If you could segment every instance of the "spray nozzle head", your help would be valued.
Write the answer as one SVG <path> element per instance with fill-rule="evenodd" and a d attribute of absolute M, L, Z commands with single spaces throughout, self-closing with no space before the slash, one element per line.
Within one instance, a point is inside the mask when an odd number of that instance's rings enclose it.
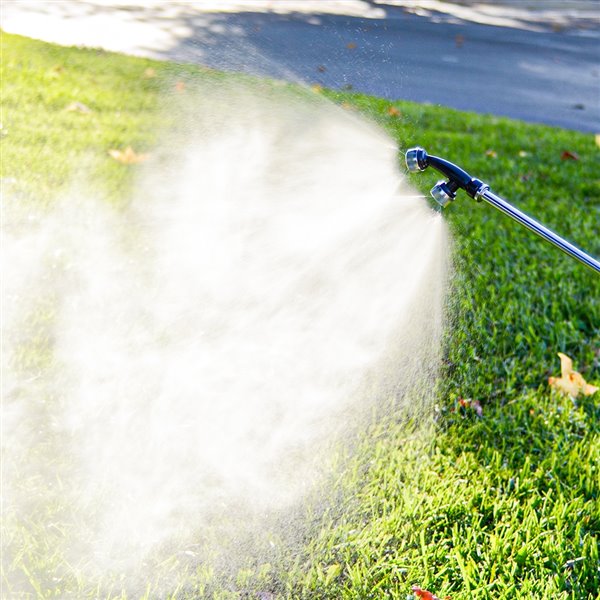
<path fill-rule="evenodd" d="M 406 165 L 408 170 L 413 173 L 423 171 L 427 168 L 428 164 L 428 160 L 427 152 L 423 148 L 419 147 L 415 147 L 410 149 L 406 151 L 405 158 Z"/>
<path fill-rule="evenodd" d="M 430 155 L 421 147 L 415 147 L 406 151 L 405 157 L 406 165 L 409 171 L 413 173 L 424 171 L 430 166 L 444 175 L 449 181 L 440 180 L 432 189 L 431 192 L 432 197 L 443 207 L 455 199 L 457 189 L 464 189 L 468 195 L 477 200 L 482 189 L 487 186 L 479 180 L 472 177 L 458 166 L 444 159 Z"/>
<path fill-rule="evenodd" d="M 456 198 L 456 193 L 452 190 L 450 182 L 445 182 L 444 180 L 440 180 L 431 190 L 430 193 L 434 200 L 443 208 Z"/>

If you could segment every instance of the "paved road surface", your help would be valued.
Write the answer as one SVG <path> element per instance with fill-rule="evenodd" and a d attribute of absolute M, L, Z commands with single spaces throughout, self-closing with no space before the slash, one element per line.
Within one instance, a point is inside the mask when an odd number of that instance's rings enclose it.
<path fill-rule="evenodd" d="M 5 30 L 60 43 L 94 46 L 162 59 L 202 63 L 209 66 L 271 76 L 337 88 L 348 88 L 393 99 L 400 98 L 546 123 L 583 131 L 600 132 L 600 4 L 595 0 L 573 3 L 586 10 L 530 13 L 514 0 L 511 6 L 492 6 L 483 12 L 434 0 L 270 0 L 228 0 L 196 2 L 149 2 L 57 1 L 35 2 L 4 0 L 2 7 L 2 26 Z"/>

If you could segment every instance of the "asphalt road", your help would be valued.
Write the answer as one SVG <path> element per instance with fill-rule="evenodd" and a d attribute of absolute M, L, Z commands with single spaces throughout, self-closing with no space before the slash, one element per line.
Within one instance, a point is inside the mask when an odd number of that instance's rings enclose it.
<path fill-rule="evenodd" d="M 569 27 L 553 27 L 548 23 L 520 21 L 516 26 L 480 24 L 453 14 L 431 10 L 410 12 L 400 6 L 370 3 L 372 11 L 343 11 L 339 14 L 286 12 L 282 14 L 266 10 L 222 12 L 205 12 L 199 2 L 144 3 L 26 2 L 3 1 L 2 26 L 5 30 L 61 43 L 94 46 L 162 59 L 200 63 L 213 67 L 281 78 L 336 88 L 345 88 L 393 99 L 401 98 L 556 125 L 581 131 L 600 132 L 600 19 L 587 18 Z"/>

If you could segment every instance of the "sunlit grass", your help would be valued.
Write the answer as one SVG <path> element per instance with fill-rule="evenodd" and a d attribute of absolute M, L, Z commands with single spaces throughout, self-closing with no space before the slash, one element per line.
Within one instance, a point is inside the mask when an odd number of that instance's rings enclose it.
<path fill-rule="evenodd" d="M 199 567 L 171 591 L 172 597 L 257 597 L 258 593 L 297 598 L 406 598 L 413 583 L 453 599 L 489 598 L 596 599 L 600 583 L 598 544 L 600 529 L 599 493 L 600 415 L 598 395 L 574 402 L 547 389 L 547 376 L 559 373 L 558 350 L 570 355 L 588 380 L 598 383 L 600 360 L 600 279 L 492 209 L 463 196 L 445 212 L 454 232 L 455 274 L 449 299 L 444 368 L 433 425 L 413 434 L 393 422 L 374 424 L 330 491 L 331 509 L 313 516 L 306 545 L 298 555 L 245 569 L 218 584 L 209 568 Z M 222 75 L 195 68 L 121 56 L 100 51 L 62 48 L 3 34 L 2 83 L 2 188 L 12 196 L 51 201 L 67 189 L 79 171 L 111 201 L 124 201 L 137 169 L 111 160 L 107 151 L 132 146 L 138 152 L 150 151 L 164 129 L 171 125 L 163 98 Z M 355 94 L 324 91 L 332 100 L 373 117 L 395 137 L 402 149 L 418 144 L 465 167 L 508 199 L 593 254 L 600 255 L 600 152 L 591 135 L 404 102 L 390 103 L 384 100 Z M 3 559 L 4 574 L 17 572 L 31 597 L 121 597 L 118 581 L 101 590 L 71 573 L 60 555 L 60 524 L 48 530 L 43 524 L 60 514 L 60 492 L 55 492 L 56 505 L 35 510 L 21 531 L 4 531 L 5 540 L 20 550 Z M 426 192 L 436 181 L 432 172 L 410 177 L 413 184 Z M 484 406 L 481 418 L 459 404 L 459 398 L 474 398 Z M 66 111 L 70 102 L 82 102 L 91 112 Z M 560 158 L 565 149 L 579 156 L 579 161 Z M 145 597 L 157 596 L 151 582 Z M 26 360 L 46 360 L 35 353 Z"/>

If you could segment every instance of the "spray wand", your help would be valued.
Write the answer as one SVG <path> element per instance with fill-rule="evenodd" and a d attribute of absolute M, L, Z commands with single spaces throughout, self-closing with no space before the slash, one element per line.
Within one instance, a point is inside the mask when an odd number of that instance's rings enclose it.
<path fill-rule="evenodd" d="M 468 195 L 479 202 L 483 200 L 532 231 L 564 252 L 600 274 L 600 262 L 516 208 L 499 196 L 491 192 L 489 185 L 471 176 L 459 167 L 444 159 L 430 155 L 421 147 L 416 147 L 408 150 L 405 155 L 406 165 L 410 172 L 420 172 L 431 166 L 444 175 L 448 181 L 441 180 L 432 188 L 431 195 L 441 207 L 445 207 L 456 198 L 456 192 L 460 189 L 465 190 Z"/>

